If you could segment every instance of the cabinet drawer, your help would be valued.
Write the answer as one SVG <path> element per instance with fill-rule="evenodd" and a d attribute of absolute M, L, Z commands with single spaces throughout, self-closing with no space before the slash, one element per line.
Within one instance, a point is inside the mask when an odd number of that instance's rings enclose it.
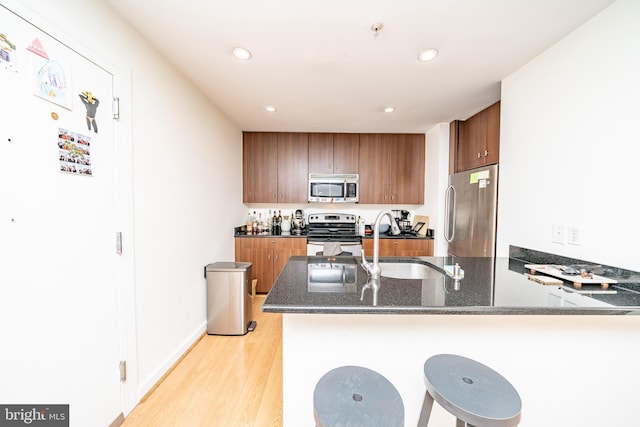
<path fill-rule="evenodd" d="M 302 237 L 286 237 L 286 238 L 274 236 L 272 237 L 236 237 L 236 247 L 241 250 L 252 249 L 287 249 L 306 250 L 306 238 Z"/>

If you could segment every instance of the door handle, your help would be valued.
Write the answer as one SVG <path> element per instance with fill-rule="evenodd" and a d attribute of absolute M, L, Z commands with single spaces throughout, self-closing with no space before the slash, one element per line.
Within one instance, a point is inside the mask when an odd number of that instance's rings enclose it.
<path fill-rule="evenodd" d="M 454 186 L 449 185 L 445 192 L 445 226 L 444 235 L 446 241 L 450 242 L 454 239 L 455 233 L 455 203 L 456 195 Z"/>

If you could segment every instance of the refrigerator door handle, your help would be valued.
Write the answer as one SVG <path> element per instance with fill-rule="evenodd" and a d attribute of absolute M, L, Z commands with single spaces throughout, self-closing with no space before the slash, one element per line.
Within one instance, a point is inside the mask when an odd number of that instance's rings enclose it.
<path fill-rule="evenodd" d="M 455 211 L 456 199 L 455 188 L 449 184 L 445 192 L 445 210 L 446 214 L 445 219 L 445 225 L 444 235 L 446 242 L 452 242 L 455 236 Z M 449 227 L 451 223 L 452 227 Z"/>

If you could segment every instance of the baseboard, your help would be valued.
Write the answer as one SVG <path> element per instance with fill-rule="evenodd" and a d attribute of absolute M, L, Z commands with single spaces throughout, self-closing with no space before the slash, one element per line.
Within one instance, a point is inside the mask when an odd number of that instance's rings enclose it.
<path fill-rule="evenodd" d="M 144 402 L 162 382 L 180 362 L 206 333 L 206 321 L 191 334 L 162 365 L 158 367 L 152 375 L 147 380 L 143 381 L 139 389 L 139 395 L 142 396 L 140 403 Z"/>

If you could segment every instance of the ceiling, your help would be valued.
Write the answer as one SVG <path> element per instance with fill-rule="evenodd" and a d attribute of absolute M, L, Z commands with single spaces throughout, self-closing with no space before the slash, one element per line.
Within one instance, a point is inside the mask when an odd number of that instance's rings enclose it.
<path fill-rule="evenodd" d="M 354 132 L 425 132 L 438 123 L 467 118 L 500 98 L 500 81 L 542 52 L 610 4 L 613 0 L 229 0 L 158 0 L 150 4 L 147 0 L 103 0 L 111 5 L 243 130 L 259 131 Z M 438 49 L 439 55 L 431 62 L 418 62 L 418 52 L 430 48 Z M 252 51 L 252 59 L 240 61 L 230 53 L 237 45 Z M 375 34 L 370 27 L 375 23 L 382 23 L 382 29 Z M 392 114 L 381 111 L 387 105 L 396 108 Z M 267 105 L 276 106 L 277 112 L 269 113 L 265 109 Z"/>

